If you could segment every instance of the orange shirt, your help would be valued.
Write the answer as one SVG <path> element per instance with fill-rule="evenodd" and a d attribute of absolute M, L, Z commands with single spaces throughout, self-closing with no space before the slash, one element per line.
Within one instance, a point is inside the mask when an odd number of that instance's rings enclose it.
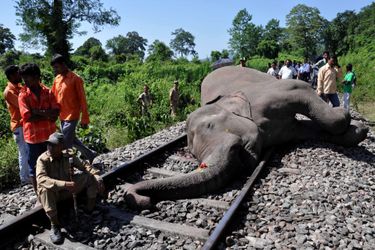
<path fill-rule="evenodd" d="M 55 96 L 57 101 L 60 105 L 60 120 L 65 121 L 79 120 L 81 111 L 82 112 L 81 123 L 84 124 L 89 124 L 89 117 L 87 105 L 86 98 L 84 90 L 83 81 L 80 77 L 70 70 L 65 76 L 60 74 L 56 76 L 51 91 Z"/>
<path fill-rule="evenodd" d="M 25 85 L 21 90 L 18 100 L 20 112 L 22 118 L 23 126 L 24 138 L 27 143 L 34 144 L 44 142 L 48 139 L 49 135 L 50 135 L 56 131 L 56 126 L 55 121 L 47 120 L 29 121 L 32 114 L 31 111 L 33 109 L 59 109 L 59 105 L 56 101 L 54 96 L 47 87 L 41 84 L 42 89 L 41 89 L 39 98 L 28 88 Z"/>
<path fill-rule="evenodd" d="M 11 130 L 13 131 L 17 128 L 22 126 L 21 117 L 21 115 L 19 109 L 18 98 L 22 85 L 20 84 L 15 85 L 10 82 L 8 82 L 7 86 L 4 91 L 4 98 L 9 111 L 11 120 L 10 121 Z"/>

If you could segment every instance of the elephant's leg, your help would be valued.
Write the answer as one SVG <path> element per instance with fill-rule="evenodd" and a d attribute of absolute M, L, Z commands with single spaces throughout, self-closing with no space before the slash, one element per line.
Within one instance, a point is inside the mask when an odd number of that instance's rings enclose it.
<path fill-rule="evenodd" d="M 347 129 L 350 123 L 351 118 L 349 112 L 342 108 L 333 108 L 328 105 L 320 98 L 317 95 L 311 88 L 307 87 L 298 89 L 288 92 L 288 99 L 293 100 L 291 104 L 290 109 L 295 113 L 299 113 L 304 115 L 308 117 L 312 120 L 316 122 L 321 128 L 331 134 L 340 134 L 344 133 Z"/>
<path fill-rule="evenodd" d="M 229 133 L 224 133 L 219 137 L 222 143 L 217 143 L 212 153 L 205 157 L 202 162 L 208 167 L 191 173 L 169 178 L 155 180 L 143 181 L 134 185 L 127 190 L 126 199 L 130 206 L 138 208 L 146 208 L 151 206 L 153 200 L 161 200 L 197 197 L 203 194 L 214 191 L 222 187 L 245 169 L 241 161 L 240 156 L 242 153 L 242 141 L 239 137 Z"/>
<path fill-rule="evenodd" d="M 344 133 L 337 135 L 329 133 L 318 126 L 315 121 L 309 120 L 299 120 L 301 121 L 296 121 L 293 125 L 291 130 L 289 130 L 291 134 L 295 140 L 304 140 L 308 139 L 321 140 L 340 145 L 348 147 L 358 145 L 358 143 L 364 140 L 367 135 L 368 129 L 363 123 L 356 121 L 352 121 L 348 128 Z"/>

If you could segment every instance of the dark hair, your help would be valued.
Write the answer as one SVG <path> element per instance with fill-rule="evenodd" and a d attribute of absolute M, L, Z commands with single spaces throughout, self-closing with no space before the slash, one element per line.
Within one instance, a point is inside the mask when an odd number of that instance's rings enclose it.
<path fill-rule="evenodd" d="M 50 65 L 51 64 L 52 67 L 55 63 L 61 63 L 59 64 L 65 63 L 65 58 L 60 54 L 56 54 L 52 57 L 51 61 Z"/>
<path fill-rule="evenodd" d="M 352 64 L 348 63 L 350 64 L 347 64 L 346 69 L 348 71 L 352 71 Z"/>
<path fill-rule="evenodd" d="M 20 68 L 20 72 L 21 76 L 33 76 L 40 77 L 41 73 L 40 69 L 37 64 L 33 63 L 25 63 L 27 64 L 23 64 Z"/>
<path fill-rule="evenodd" d="M 329 51 L 325 51 L 324 50 L 323 55 L 326 54 L 329 56 L 330 55 Z"/>
<path fill-rule="evenodd" d="M 4 71 L 5 74 L 8 79 L 8 81 L 10 77 L 14 74 L 19 71 L 19 67 L 16 65 L 9 65 L 11 66 L 7 66 Z"/>

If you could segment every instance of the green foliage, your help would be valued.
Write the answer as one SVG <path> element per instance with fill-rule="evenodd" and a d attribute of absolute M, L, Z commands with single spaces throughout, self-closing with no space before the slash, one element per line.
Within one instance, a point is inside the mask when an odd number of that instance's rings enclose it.
<path fill-rule="evenodd" d="M 289 14 L 286 17 L 287 31 L 290 35 L 290 42 L 295 50 L 299 48 L 301 51 L 301 55 L 305 57 L 305 58 L 309 58 L 316 55 L 317 50 L 317 46 L 321 41 L 322 27 L 324 27 L 324 18 L 320 16 L 320 11 L 314 7 L 309 7 L 303 4 L 298 4 L 297 6 L 293 7 Z"/>
<path fill-rule="evenodd" d="M 107 10 L 103 8 L 103 3 L 99 0 L 85 0 L 87 1 L 73 0 L 45 1 L 32 0 L 18 0 L 16 3 L 16 14 L 19 18 L 17 23 L 23 27 L 24 32 L 21 36 L 21 40 L 27 43 L 28 46 L 38 46 L 39 44 L 47 46 L 47 53 L 52 54 L 59 53 L 69 60 L 70 43 L 67 41 L 72 38 L 74 34 L 83 34 L 79 31 L 80 23 L 86 21 L 93 25 L 95 31 L 99 31 L 101 26 L 105 24 L 115 25 L 119 24 L 120 18 L 113 9 Z"/>
<path fill-rule="evenodd" d="M 111 50 L 111 54 L 119 56 L 120 55 L 126 56 L 126 60 L 128 60 L 128 57 L 132 56 L 132 55 L 137 57 L 142 60 L 144 56 L 145 47 L 147 44 L 147 39 L 144 38 L 140 36 L 137 32 L 133 31 L 134 32 L 128 32 L 126 36 L 126 37 L 120 35 L 111 39 L 107 41 L 106 47 Z"/>
<path fill-rule="evenodd" d="M 338 13 L 336 17 L 330 22 L 327 21 L 326 28 L 323 33 L 326 48 L 334 54 L 340 56 L 348 52 L 352 42 L 352 33 L 353 35 L 358 24 L 358 19 L 354 11 L 346 11 L 342 13 Z"/>
<path fill-rule="evenodd" d="M 84 129 L 80 128 L 77 130 L 77 134 L 79 138 L 85 145 L 99 153 L 104 153 L 108 151 L 107 147 L 106 146 L 106 140 L 103 135 L 103 133 L 100 129 L 93 126 L 88 127 L 90 128 Z"/>
<path fill-rule="evenodd" d="M 12 138 L 7 138 L 9 139 L 4 139 L 0 140 L 0 152 L 1 150 L 0 159 L 0 191 L 6 188 L 12 187 L 15 183 L 19 183 L 19 179 L 18 158 L 18 149 L 15 142 Z"/>
<path fill-rule="evenodd" d="M 181 28 L 179 28 L 172 32 L 172 36 L 174 36 L 170 43 L 170 47 L 178 54 L 180 54 L 180 57 L 191 55 L 197 55 L 196 51 L 194 50 L 195 46 L 194 37 L 190 32 L 186 31 Z"/>
<path fill-rule="evenodd" d="M 0 54 L 2 54 L 7 50 L 9 50 L 13 48 L 14 46 L 14 40 L 16 40 L 15 36 L 14 36 L 8 28 L 5 28 L 1 23 L 0 25 Z"/>
<path fill-rule="evenodd" d="M 348 54 L 339 58 L 339 62 L 344 70 L 345 66 L 349 63 L 353 64 L 353 69 L 356 75 L 357 79 L 357 86 L 354 88 L 351 99 L 354 106 L 358 106 L 361 103 L 375 103 L 375 86 L 374 82 L 375 78 L 375 73 L 374 69 L 375 61 L 375 42 L 361 48 L 356 49 L 356 51 Z"/>
<path fill-rule="evenodd" d="M 148 51 L 149 55 L 146 60 L 146 61 L 150 62 L 151 61 L 165 61 L 172 60 L 173 52 L 166 44 L 158 40 L 155 40 L 149 47 Z"/>
<path fill-rule="evenodd" d="M 259 43 L 257 47 L 257 52 L 258 50 L 259 55 L 272 59 L 273 58 L 277 58 L 280 50 L 280 43 L 283 30 L 279 25 L 279 21 L 275 19 L 271 19 L 267 24 L 265 27 L 262 40 Z"/>
<path fill-rule="evenodd" d="M 262 32 L 262 27 L 258 26 L 251 22 L 253 16 L 249 14 L 246 9 L 241 9 L 235 17 L 232 23 L 233 27 L 229 29 L 229 33 L 231 37 L 229 43 L 231 50 L 233 50 L 235 57 L 244 57 L 248 58 L 254 55 L 258 52 L 256 50 L 258 46 Z"/>

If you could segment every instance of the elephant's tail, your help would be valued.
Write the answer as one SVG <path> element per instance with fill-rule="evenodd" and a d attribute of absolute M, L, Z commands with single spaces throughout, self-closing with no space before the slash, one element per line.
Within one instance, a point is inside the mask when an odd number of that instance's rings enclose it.
<path fill-rule="evenodd" d="M 191 173 L 168 178 L 143 181 L 131 186 L 127 191 L 126 196 L 126 200 L 129 205 L 134 208 L 147 208 L 151 206 L 153 201 L 164 200 L 169 200 L 198 197 L 203 194 L 217 190 L 233 179 L 237 175 L 246 170 L 240 159 L 244 157 L 242 154 L 244 150 L 237 136 L 235 143 L 230 144 L 224 143 L 228 146 L 222 146 L 218 145 L 213 153 L 212 153 L 202 162 L 201 166 L 205 165 L 208 167 L 201 168 Z M 254 158 L 250 161 L 256 161 Z"/>

